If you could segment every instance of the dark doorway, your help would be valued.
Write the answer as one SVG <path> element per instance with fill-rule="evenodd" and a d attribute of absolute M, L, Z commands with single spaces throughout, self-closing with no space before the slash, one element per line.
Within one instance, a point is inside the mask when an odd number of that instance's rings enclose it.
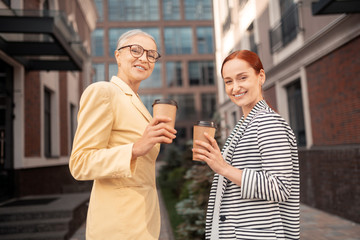
<path fill-rule="evenodd" d="M 0 61 L 0 201 L 13 197 L 14 191 L 14 181 L 13 146 L 13 80 L 13 67 L 1 60 Z"/>

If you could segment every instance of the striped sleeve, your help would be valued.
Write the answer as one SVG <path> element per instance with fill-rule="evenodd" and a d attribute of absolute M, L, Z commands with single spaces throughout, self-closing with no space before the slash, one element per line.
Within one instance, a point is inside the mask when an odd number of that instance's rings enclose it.
<path fill-rule="evenodd" d="M 281 119 L 271 114 L 263 114 L 255 119 L 249 128 L 256 128 L 256 133 L 261 159 L 261 170 L 246 168 L 243 170 L 241 190 L 241 198 L 246 199 L 259 199 L 277 202 L 284 202 L 289 198 L 291 191 L 291 181 L 293 168 L 292 163 L 291 148 L 289 140 L 289 134 L 285 124 Z"/>

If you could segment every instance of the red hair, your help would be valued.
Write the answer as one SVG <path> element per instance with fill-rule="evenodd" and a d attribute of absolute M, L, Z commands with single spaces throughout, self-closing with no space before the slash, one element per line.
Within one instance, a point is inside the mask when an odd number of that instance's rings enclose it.
<path fill-rule="evenodd" d="M 262 68 L 263 70 L 263 66 L 261 61 L 257 54 L 251 51 L 247 50 L 240 50 L 236 51 L 227 56 L 224 60 L 221 67 L 221 74 L 223 78 L 223 68 L 225 63 L 230 60 L 234 59 L 238 59 L 246 61 L 255 71 L 258 75 L 260 72 Z"/>

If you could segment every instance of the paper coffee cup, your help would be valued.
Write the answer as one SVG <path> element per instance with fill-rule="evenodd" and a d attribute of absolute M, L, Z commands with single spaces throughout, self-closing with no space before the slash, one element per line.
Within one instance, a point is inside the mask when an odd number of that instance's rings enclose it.
<path fill-rule="evenodd" d="M 193 130 L 193 148 L 199 148 L 204 149 L 203 147 L 196 144 L 195 145 L 195 140 L 199 140 L 205 142 L 210 143 L 204 134 L 205 132 L 209 134 L 212 138 L 213 136 L 214 138 L 216 129 L 215 127 L 215 123 L 211 121 L 198 121 L 197 124 L 194 125 Z M 197 161 L 201 161 L 200 159 L 196 159 L 194 152 L 193 155 L 193 160 Z"/>
<path fill-rule="evenodd" d="M 165 123 L 172 127 L 174 128 L 175 127 L 176 113 L 178 107 L 177 102 L 171 99 L 156 99 L 153 103 L 153 117 L 158 116 L 164 116 L 169 117 L 173 120 L 170 120 L 172 121 Z"/>

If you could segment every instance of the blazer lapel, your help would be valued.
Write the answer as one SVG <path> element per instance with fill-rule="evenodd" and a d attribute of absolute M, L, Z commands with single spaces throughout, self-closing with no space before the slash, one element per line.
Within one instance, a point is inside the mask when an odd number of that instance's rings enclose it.
<path fill-rule="evenodd" d="M 140 99 L 139 95 L 135 93 L 134 92 L 128 85 L 119 78 L 115 76 L 113 76 L 111 80 L 112 84 L 113 83 L 121 89 L 125 94 L 131 98 L 131 101 L 132 103 L 139 112 L 143 115 L 145 119 L 149 122 L 151 121 L 152 117 L 148 110 L 145 106 Z"/>

